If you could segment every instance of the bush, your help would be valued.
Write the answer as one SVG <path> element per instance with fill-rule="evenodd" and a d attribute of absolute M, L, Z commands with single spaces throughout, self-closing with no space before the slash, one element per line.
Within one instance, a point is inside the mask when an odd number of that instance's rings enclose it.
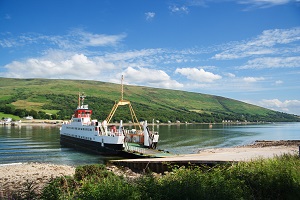
<path fill-rule="evenodd" d="M 77 198 L 85 200 L 84 199 L 88 200 L 92 199 L 95 200 L 99 199 L 112 200 L 120 199 L 124 200 L 128 199 L 129 200 L 141 199 L 141 197 L 139 191 L 137 190 L 122 177 L 118 176 L 114 175 L 116 176 L 110 176 L 103 178 L 93 178 L 88 181 L 84 182 L 81 188 L 78 192 Z"/>
<path fill-rule="evenodd" d="M 77 182 L 71 177 L 65 176 L 67 177 L 58 177 L 50 181 L 50 183 L 44 188 L 42 193 L 41 195 L 41 199 L 48 200 L 60 200 L 73 199 L 75 193 L 79 186 L 80 186 L 78 182 Z"/>
<path fill-rule="evenodd" d="M 106 170 L 106 166 L 102 164 L 93 164 L 95 165 L 90 165 L 80 166 L 76 168 L 74 178 L 78 181 L 80 181 L 86 178 L 90 178 L 95 176 L 98 177 L 106 177 L 113 174 L 110 172 Z"/>
<path fill-rule="evenodd" d="M 270 159 L 262 159 L 250 162 L 241 162 L 234 166 L 229 170 L 229 177 L 234 179 L 243 181 L 247 189 L 250 193 L 250 197 L 254 199 L 299 199 L 300 195 L 300 161 L 298 155 L 282 155 L 284 156 L 277 157 Z"/>
<path fill-rule="evenodd" d="M 226 179 L 223 172 L 223 169 L 219 168 L 214 168 L 209 171 L 204 171 L 199 168 L 186 168 L 182 167 L 174 170 L 169 174 L 158 179 L 150 176 L 142 177 L 137 183 L 142 195 L 147 194 L 146 199 L 238 199 L 246 195 L 245 194 L 240 186 L 240 180 Z"/>
<path fill-rule="evenodd" d="M 133 180 L 127 180 L 122 176 L 118 176 L 106 170 L 105 165 L 89 165 L 76 168 L 74 179 L 70 177 L 61 177 L 53 180 L 48 186 L 43 189 L 42 199 L 144 199 L 243 199 L 300 199 L 300 160 L 298 155 L 284 155 L 272 159 L 258 160 L 250 162 L 242 162 L 235 164 L 222 165 L 211 167 L 184 167 L 172 169 L 173 171 L 161 177 L 156 177 L 150 173 Z"/>

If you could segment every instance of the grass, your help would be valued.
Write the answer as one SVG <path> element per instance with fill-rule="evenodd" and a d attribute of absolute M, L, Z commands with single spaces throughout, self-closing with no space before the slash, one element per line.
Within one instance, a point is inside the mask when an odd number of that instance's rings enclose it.
<path fill-rule="evenodd" d="M 20 117 L 14 115 L 8 114 L 6 114 L 2 112 L 0 112 L 0 119 L 7 118 L 12 118 L 12 120 L 17 121 L 15 120 L 20 120 Z"/>
<path fill-rule="evenodd" d="M 12 103 L 16 108 L 21 109 L 33 110 L 32 109 L 39 111 L 37 110 L 43 110 L 41 109 L 44 104 L 45 103 L 37 102 L 31 102 L 24 100 L 19 100 L 17 101 Z"/>
<path fill-rule="evenodd" d="M 47 114 L 56 114 L 60 111 L 58 110 L 40 110 L 43 111 Z"/>
<path fill-rule="evenodd" d="M 0 100 L 7 100 L 12 96 L 8 95 L 2 95 L 1 97 L 0 95 Z"/>
<path fill-rule="evenodd" d="M 108 171 L 104 165 L 90 165 L 77 167 L 74 177 L 60 177 L 52 180 L 43 190 L 41 196 L 36 196 L 30 199 L 110 199 L 130 199 L 134 200 L 149 199 L 165 200 L 172 199 L 228 199 L 232 200 L 239 199 L 253 200 L 268 199 L 300 199 L 300 160 L 298 155 L 287 154 L 270 159 L 262 159 L 249 162 L 241 162 L 234 164 L 226 164 L 209 167 L 207 165 L 175 168 L 170 172 L 162 176 L 157 176 L 150 172 L 134 179 L 128 179 L 121 175 L 117 175 L 110 171 Z M 28 190 L 31 195 L 38 194 L 32 190 Z M 31 184 L 29 188 L 35 188 Z"/>

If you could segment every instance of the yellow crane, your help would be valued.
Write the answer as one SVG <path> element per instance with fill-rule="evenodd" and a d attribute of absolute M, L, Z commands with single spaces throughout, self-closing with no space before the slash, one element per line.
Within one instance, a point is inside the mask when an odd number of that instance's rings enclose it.
<path fill-rule="evenodd" d="M 131 101 L 125 100 L 123 98 L 123 92 L 124 94 L 123 85 L 123 80 L 124 78 L 122 74 L 121 81 L 121 99 L 117 102 L 114 105 L 110 113 L 106 119 L 107 123 L 109 123 L 114 115 L 119 105 L 120 106 L 124 106 L 128 105 L 129 107 L 130 112 L 133 124 L 134 124 L 136 130 L 136 126 L 138 126 L 140 131 L 141 130 L 142 130 L 141 126 L 138 120 L 130 102 Z"/>

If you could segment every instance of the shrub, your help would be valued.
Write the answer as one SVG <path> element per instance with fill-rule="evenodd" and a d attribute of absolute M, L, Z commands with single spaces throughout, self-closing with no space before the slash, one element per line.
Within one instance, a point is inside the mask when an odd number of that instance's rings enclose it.
<path fill-rule="evenodd" d="M 137 184 L 139 189 L 144 196 L 146 193 L 145 199 L 237 199 L 243 197 L 246 193 L 243 192 L 243 188 L 240 187 L 240 180 L 226 179 L 223 172 L 223 169 L 218 167 L 212 169 L 208 172 L 196 167 L 197 168 L 188 168 L 182 167 L 178 169 L 175 169 L 169 174 L 158 179 L 157 179 L 152 176 L 143 177 L 138 180 Z"/>
<path fill-rule="evenodd" d="M 231 168 L 228 175 L 232 178 L 243 182 L 250 193 L 250 197 L 254 199 L 299 199 L 300 195 L 300 161 L 298 155 L 282 155 L 284 156 L 277 157 L 270 159 L 260 159 L 255 161 L 249 162 L 241 162 Z"/>
<path fill-rule="evenodd" d="M 106 170 L 106 166 L 102 164 L 94 164 L 92 165 L 78 166 L 75 171 L 75 173 L 74 178 L 78 181 L 95 176 L 98 177 L 106 177 L 112 174 L 113 173 Z"/>
<path fill-rule="evenodd" d="M 85 200 L 89 200 L 91 199 L 95 200 L 100 199 L 112 200 L 121 199 L 126 200 L 126 199 L 130 200 L 141 199 L 140 196 L 141 198 L 139 191 L 138 191 L 122 177 L 118 176 L 114 175 L 116 176 L 110 176 L 103 178 L 92 178 L 88 181 L 84 181 L 82 188 L 78 191 L 77 198 Z"/>
<path fill-rule="evenodd" d="M 71 177 L 65 176 L 67 177 L 58 177 L 50 181 L 48 185 L 44 188 L 41 195 L 41 199 L 48 200 L 60 200 L 73 199 L 75 193 L 79 186 L 79 183 L 77 182 Z"/>

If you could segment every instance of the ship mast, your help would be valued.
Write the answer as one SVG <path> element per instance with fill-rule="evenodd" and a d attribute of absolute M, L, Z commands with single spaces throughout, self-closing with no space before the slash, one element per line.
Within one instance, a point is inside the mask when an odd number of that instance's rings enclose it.
<path fill-rule="evenodd" d="M 82 95 L 79 91 L 78 100 L 78 108 L 82 108 L 83 107 L 84 99 L 86 96 L 85 97 L 83 92 Z"/>
<path fill-rule="evenodd" d="M 124 93 L 123 86 L 123 82 L 124 76 L 122 74 L 121 81 L 121 101 L 123 101 L 123 91 Z"/>

